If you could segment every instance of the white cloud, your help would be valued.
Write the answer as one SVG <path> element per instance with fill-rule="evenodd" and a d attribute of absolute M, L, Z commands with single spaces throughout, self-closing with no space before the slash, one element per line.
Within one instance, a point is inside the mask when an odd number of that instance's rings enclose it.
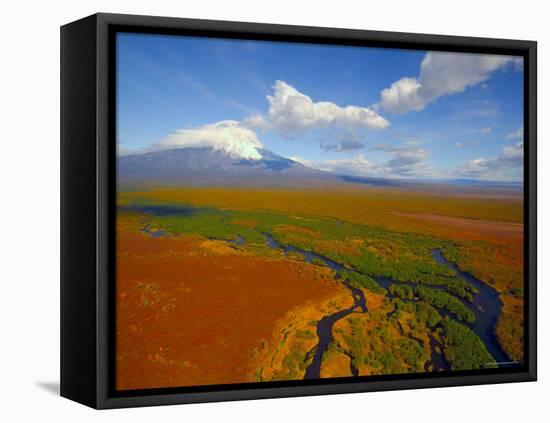
<path fill-rule="evenodd" d="M 179 148 L 190 147 L 209 147 L 215 150 L 222 151 L 234 158 L 239 158 L 251 160 L 258 160 L 262 157 L 256 148 L 262 148 L 262 144 L 252 130 L 243 126 L 240 122 L 231 120 L 225 120 L 218 122 L 188 129 L 180 129 L 169 135 L 152 148 L 157 149 Z"/>
<path fill-rule="evenodd" d="M 374 110 L 367 107 L 348 106 L 342 107 L 330 102 L 315 102 L 309 97 L 283 81 L 276 81 L 273 87 L 273 95 L 268 95 L 269 109 L 265 115 L 255 113 L 241 121 L 225 120 L 192 128 L 179 129 L 146 150 L 150 151 L 173 148 L 198 147 L 208 147 L 225 152 L 232 157 L 253 160 L 261 159 L 261 155 L 256 148 L 262 148 L 262 144 L 256 134 L 256 130 L 274 130 L 288 137 L 302 133 L 310 129 L 327 127 L 348 130 L 356 128 L 386 128 L 390 123 Z M 345 151 L 363 148 L 363 144 L 348 134 L 346 138 L 330 143 L 321 143 L 322 148 L 328 151 Z M 207 88 L 189 78 L 186 83 L 194 89 L 203 91 L 205 95 L 211 95 Z M 230 103 L 233 107 L 242 108 L 240 104 Z"/>
<path fill-rule="evenodd" d="M 524 129 L 525 128 L 521 127 L 516 131 L 512 132 L 508 134 L 507 134 L 506 138 L 509 139 L 513 139 L 517 138 L 519 139 L 523 139 L 524 135 Z"/>
<path fill-rule="evenodd" d="M 260 130 L 264 131 L 269 129 L 269 124 L 266 120 L 262 115 L 255 114 L 245 118 L 242 122 L 243 126 L 250 128 L 254 130 Z"/>
<path fill-rule="evenodd" d="M 475 159 L 462 164 L 453 170 L 438 170 L 431 167 L 427 160 L 429 156 L 429 151 L 420 148 L 396 147 L 385 144 L 375 146 L 374 150 L 383 151 L 389 154 L 391 158 L 383 162 L 377 163 L 370 161 L 362 153 L 350 158 L 335 160 L 328 160 L 321 162 L 314 162 L 296 158 L 294 159 L 305 165 L 337 174 L 354 176 L 396 178 L 428 178 L 457 177 L 484 180 L 503 180 L 516 181 L 522 179 L 523 165 L 523 142 L 519 142 L 503 148 L 500 154 L 494 157 Z"/>
<path fill-rule="evenodd" d="M 415 78 L 407 77 L 402 78 L 381 92 L 381 100 L 377 107 L 392 113 L 405 113 L 411 111 L 420 111 L 429 103 L 440 97 L 461 92 L 472 86 L 479 84 L 487 80 L 491 73 L 509 63 L 513 62 L 514 58 L 509 56 L 440 52 L 428 52 L 421 63 L 419 76 Z"/>
<path fill-rule="evenodd" d="M 458 176 L 475 178 L 480 179 L 503 179 L 516 180 L 522 178 L 524 151 L 522 140 L 513 145 L 509 146 L 503 148 L 501 153 L 497 156 L 489 158 L 480 158 L 466 162 L 459 166 L 455 172 Z"/>
<path fill-rule="evenodd" d="M 316 168 L 338 174 L 358 176 L 368 176 L 379 175 L 380 171 L 380 166 L 373 163 L 366 159 L 363 154 L 359 154 L 354 157 L 346 159 L 330 160 L 313 164 Z"/>
<path fill-rule="evenodd" d="M 484 128 L 480 128 L 478 131 L 483 134 L 488 134 L 492 132 L 492 128 L 490 127 L 486 127 Z"/>
<path fill-rule="evenodd" d="M 515 166 L 519 165 L 523 165 L 524 150 L 523 141 L 521 141 L 511 146 L 504 147 L 502 152 L 500 156 L 498 156 L 498 160 L 502 163 L 507 163 Z"/>
<path fill-rule="evenodd" d="M 385 88 L 381 93 L 380 108 L 393 113 L 403 113 L 412 110 L 418 111 L 422 110 L 427 102 L 423 97 L 422 92 L 422 84 L 415 78 L 405 77 L 393 83 L 389 88 Z"/>
<path fill-rule="evenodd" d="M 464 144 L 460 142 L 457 142 L 453 144 L 454 147 L 459 148 L 463 148 L 464 146 Z"/>
<path fill-rule="evenodd" d="M 383 144 L 375 147 L 375 150 L 383 151 L 389 154 L 391 158 L 385 162 L 379 163 L 374 163 L 369 160 L 362 154 L 358 154 L 351 158 L 332 160 L 327 160 L 322 162 L 310 163 L 309 165 L 318 169 L 329 171 L 338 174 L 356 176 L 395 177 L 413 177 L 417 178 L 428 177 L 432 177 L 436 175 L 436 171 L 427 163 L 428 151 L 419 148 L 397 147 Z"/>
<path fill-rule="evenodd" d="M 284 81 L 277 80 L 273 86 L 273 95 L 268 95 L 269 108 L 266 116 L 254 115 L 243 122 L 247 127 L 263 129 L 271 128 L 288 137 L 302 133 L 310 129 L 327 127 L 358 128 L 386 128 L 390 123 L 370 107 L 348 106 L 342 107 L 330 102 L 324 101 L 314 102 L 311 98 Z"/>

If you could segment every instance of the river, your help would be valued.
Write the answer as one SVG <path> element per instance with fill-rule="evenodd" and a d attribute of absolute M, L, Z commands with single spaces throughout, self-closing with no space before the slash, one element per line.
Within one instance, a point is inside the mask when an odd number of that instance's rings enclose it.
<path fill-rule="evenodd" d="M 496 290 L 468 273 L 459 270 L 457 266 L 447 261 L 439 249 L 433 249 L 431 253 L 434 259 L 439 263 L 455 271 L 458 277 L 471 284 L 478 290 L 471 303 L 459 298 L 476 316 L 476 321 L 470 324 L 464 323 L 478 335 L 499 367 L 510 367 L 518 364 L 511 361 L 498 342 L 495 333 L 495 326 L 502 308 L 502 303 Z M 320 341 L 314 350 L 313 360 L 307 368 L 305 375 L 305 379 L 319 378 L 322 358 L 333 339 L 332 328 L 337 321 L 355 312 L 368 312 L 367 302 L 362 290 L 353 287 L 346 282 L 341 281 L 347 289 L 351 290 L 354 300 L 354 305 L 350 308 L 333 313 L 322 318 L 317 324 L 317 335 Z M 283 250 L 285 254 L 291 252 L 300 254 L 306 262 L 310 262 L 314 259 L 319 260 L 332 269 L 336 271 L 347 268 L 345 266 L 319 254 L 289 245 L 282 245 L 267 233 L 263 233 L 267 245 L 272 248 Z M 442 348 L 434 337 L 430 335 L 430 343 L 432 351 L 431 361 L 426 364 L 426 369 L 430 364 L 435 371 L 446 371 L 450 368 L 442 353 L 435 351 Z M 413 287 L 419 284 L 414 282 L 398 282 L 386 277 L 372 277 L 381 287 L 388 289 L 391 284 L 403 284 Z M 432 288 L 444 290 L 443 286 L 424 284 Z M 356 374 L 356 369 L 352 366 L 352 374 Z M 443 310 L 442 314 L 450 315 Z M 359 306 L 360 311 L 356 311 Z"/>
<path fill-rule="evenodd" d="M 367 313 L 366 299 L 363 290 L 354 287 L 342 279 L 340 282 L 351 292 L 354 302 L 352 306 L 346 309 L 340 310 L 332 314 L 323 317 L 317 324 L 316 331 L 319 342 L 309 354 L 313 353 L 313 357 L 311 362 L 307 368 L 305 374 L 305 379 L 314 379 L 320 377 L 322 358 L 333 339 L 333 325 L 339 320 L 354 312 L 359 308 L 361 312 Z M 315 259 L 319 260 L 332 269 L 336 271 L 344 269 L 344 266 L 318 254 L 289 245 L 284 246 L 277 242 L 270 234 L 262 233 L 266 240 L 267 245 L 271 248 L 283 250 L 285 254 L 291 252 L 301 254 L 306 262 L 311 262 Z M 350 357 L 350 370 L 352 375 L 356 376 L 358 371 L 353 364 L 353 361 Z"/>

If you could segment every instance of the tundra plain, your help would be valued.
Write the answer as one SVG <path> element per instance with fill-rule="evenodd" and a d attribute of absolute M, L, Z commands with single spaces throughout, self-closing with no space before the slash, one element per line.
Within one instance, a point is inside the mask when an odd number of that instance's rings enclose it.
<path fill-rule="evenodd" d="M 478 188 L 465 190 L 453 186 L 381 187 L 345 184 L 303 188 L 160 187 L 140 186 L 120 190 L 117 197 L 116 282 L 116 387 L 120 390 L 288 380 L 432 372 L 518 366 L 523 362 L 523 197 L 517 192 Z"/>

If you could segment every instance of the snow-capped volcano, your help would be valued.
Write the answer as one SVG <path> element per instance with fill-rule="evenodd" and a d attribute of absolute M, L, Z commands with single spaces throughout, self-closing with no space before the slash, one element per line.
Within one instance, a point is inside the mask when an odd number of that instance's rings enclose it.
<path fill-rule="evenodd" d="M 242 144 L 233 142 L 226 144 L 222 142 L 210 147 L 193 147 L 179 148 L 118 157 L 118 180 L 123 184 L 145 183 L 160 184 L 223 185 L 262 186 L 287 186 L 335 181 L 339 178 L 327 172 L 310 168 L 293 160 L 282 157 L 266 149 L 256 147 L 246 143 Z"/>
<path fill-rule="evenodd" d="M 162 150 L 170 148 L 212 148 L 213 150 L 223 152 L 233 159 L 256 160 L 263 159 L 258 150 L 262 148 L 262 144 L 253 131 L 243 126 L 238 121 L 230 120 L 225 120 L 213 124 L 209 124 L 190 129 L 181 129 L 171 134 L 157 144 L 157 148 Z"/>

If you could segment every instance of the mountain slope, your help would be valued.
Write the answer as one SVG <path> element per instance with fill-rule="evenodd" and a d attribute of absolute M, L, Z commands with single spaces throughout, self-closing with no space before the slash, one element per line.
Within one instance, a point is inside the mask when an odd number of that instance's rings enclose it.
<path fill-rule="evenodd" d="M 143 183 L 177 185 L 177 184 L 226 186 L 230 185 L 249 186 L 296 186 L 337 182 L 339 178 L 327 172 L 310 168 L 290 159 L 285 158 L 265 149 L 258 149 L 262 159 L 252 160 L 234 158 L 225 152 L 211 148 L 182 148 L 124 156 L 118 158 L 118 181 L 123 184 L 139 184 Z"/>

